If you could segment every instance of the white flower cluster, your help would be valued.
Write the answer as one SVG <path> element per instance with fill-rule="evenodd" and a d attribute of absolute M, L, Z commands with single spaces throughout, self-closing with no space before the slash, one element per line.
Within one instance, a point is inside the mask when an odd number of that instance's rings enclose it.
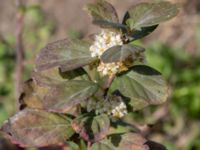
<path fill-rule="evenodd" d="M 121 98 L 117 98 L 117 99 L 108 100 L 104 100 L 98 101 L 97 99 L 97 101 L 93 99 L 90 99 L 88 100 L 86 106 L 87 104 L 87 111 L 90 112 L 94 110 L 95 110 L 96 115 L 103 114 L 107 114 L 114 117 L 121 118 L 123 117 L 128 113 L 126 104 L 124 102 Z"/>
<path fill-rule="evenodd" d="M 127 108 L 124 102 L 122 101 L 121 101 L 118 106 L 117 106 L 109 112 L 107 113 L 110 114 L 115 117 L 121 118 L 127 114 Z"/>
<path fill-rule="evenodd" d="M 98 57 L 100 58 L 103 53 L 104 52 L 108 49 L 114 46 L 118 45 L 122 45 L 123 43 L 121 37 L 121 35 L 117 33 L 105 30 L 103 30 L 100 34 L 95 36 L 95 41 L 91 47 L 90 46 L 91 56 L 94 57 Z"/>
<path fill-rule="evenodd" d="M 118 33 L 113 32 L 105 30 L 104 30 L 98 35 L 96 35 L 95 40 L 95 41 L 91 47 L 90 46 L 91 56 L 94 57 L 98 57 L 100 58 L 103 53 L 108 49 L 114 46 L 119 45 L 123 45 L 123 40 L 122 42 L 121 35 Z M 100 72 L 104 75 L 110 75 L 115 74 L 122 71 L 127 70 L 127 69 L 123 63 L 122 62 L 106 63 L 101 62 L 97 69 Z"/>
<path fill-rule="evenodd" d="M 127 69 L 122 62 L 109 63 L 105 63 L 107 64 L 101 62 L 97 69 L 100 73 L 101 71 L 103 75 L 110 75 L 115 74 L 119 72 L 127 70 Z"/>

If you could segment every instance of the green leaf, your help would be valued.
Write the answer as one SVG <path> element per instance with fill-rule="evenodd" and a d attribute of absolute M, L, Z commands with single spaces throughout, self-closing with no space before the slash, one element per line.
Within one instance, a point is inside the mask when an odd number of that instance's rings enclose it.
<path fill-rule="evenodd" d="M 7 111 L 5 107 L 6 104 L 2 103 L 4 99 L 2 99 L 2 102 L 0 104 L 0 126 L 2 126 L 3 122 L 9 117 L 9 113 Z M 1 134 L 0 136 L 1 138 Z"/>
<path fill-rule="evenodd" d="M 126 26 L 119 23 L 119 21 L 117 13 L 114 7 L 109 3 L 103 0 L 98 0 L 96 3 L 92 4 L 88 4 L 86 7 L 87 10 L 92 17 L 93 21 L 93 23 L 100 26 L 100 27 L 107 28 L 126 28 Z"/>
<path fill-rule="evenodd" d="M 133 62 L 137 60 L 144 60 L 144 53 L 145 49 L 141 47 L 135 45 L 129 44 L 124 45 L 120 46 L 121 45 L 115 46 L 107 50 L 102 54 L 101 59 L 104 63 L 121 62 L 122 62 L 128 59 L 132 59 L 130 60 L 133 61 Z"/>
<path fill-rule="evenodd" d="M 57 84 L 64 81 L 67 81 L 68 79 L 64 77 L 62 77 L 61 72 L 57 67 L 55 68 L 53 68 L 39 72 L 36 72 L 34 70 L 31 74 L 31 76 L 38 84 L 43 85 L 48 85 Z"/>
<path fill-rule="evenodd" d="M 87 115 L 83 115 L 77 118 L 72 122 L 72 126 L 76 133 L 80 134 L 80 135 L 84 140 L 94 143 L 92 142 L 96 142 L 106 137 L 107 134 L 110 127 L 110 121 L 108 116 L 103 114 L 103 115 L 96 116 L 92 116 L 85 114 Z"/>
<path fill-rule="evenodd" d="M 86 99 L 92 95 L 97 91 L 98 87 L 95 83 L 89 81 L 79 80 L 72 80 L 49 86 L 38 85 L 34 80 L 27 80 L 29 81 L 25 82 L 23 90 L 24 90 L 20 98 L 21 109 L 28 107 L 29 108 L 34 108 L 46 110 L 54 112 L 67 113 L 75 113 L 76 109 L 75 109 L 77 104 L 79 104 Z"/>
<path fill-rule="evenodd" d="M 103 140 L 93 144 L 91 147 L 91 150 L 118 150 L 120 149 L 116 149 L 118 148 L 112 144 L 108 139 L 105 139 Z"/>
<path fill-rule="evenodd" d="M 56 85 L 52 86 L 45 97 L 43 101 L 44 108 L 48 110 L 49 111 L 57 112 L 61 112 L 63 113 L 67 112 L 77 105 L 91 96 L 98 90 L 98 85 L 90 81 L 78 80 L 69 80 L 71 81 L 64 82 L 58 85 Z"/>
<path fill-rule="evenodd" d="M 80 150 L 79 145 L 71 141 L 67 142 L 68 146 L 69 144 L 70 150 Z"/>
<path fill-rule="evenodd" d="M 167 149 L 164 145 L 157 143 L 153 141 L 148 141 L 144 144 L 148 145 L 150 150 L 170 150 L 168 149 Z"/>
<path fill-rule="evenodd" d="M 130 133 L 119 134 L 115 134 L 111 135 L 106 139 L 100 141 L 92 145 L 91 150 L 149 150 L 149 147 L 145 144 L 146 140 L 140 134 L 136 133 L 134 133 L 130 132 Z"/>
<path fill-rule="evenodd" d="M 132 116 L 129 114 L 131 113 L 127 114 L 125 118 L 118 120 L 120 119 L 115 120 L 113 119 L 111 123 L 111 127 L 109 131 L 109 135 L 117 134 L 121 134 L 131 132 L 140 132 L 140 129 L 139 129 L 135 126 L 130 123 L 131 122 L 126 121 L 126 118 L 134 118 L 132 114 Z M 136 112 L 131 112 L 134 113 Z"/>
<path fill-rule="evenodd" d="M 80 68 L 71 71 L 61 72 L 62 71 L 58 68 L 53 68 L 39 72 L 32 72 L 31 77 L 38 83 L 36 84 L 43 85 L 47 85 L 51 86 L 52 85 L 59 84 L 64 81 L 73 80 L 71 79 L 78 80 L 83 79 L 87 80 L 88 79 L 87 74 L 84 69 Z"/>
<path fill-rule="evenodd" d="M 36 71 L 41 71 L 56 67 L 60 67 L 61 71 L 63 72 L 73 70 L 78 68 L 89 64 L 96 60 L 96 58 L 92 58 L 89 50 L 90 44 L 90 43 L 80 40 L 75 39 L 77 40 L 64 39 L 66 40 L 62 40 L 49 44 L 44 48 L 43 48 L 39 54 L 36 59 Z"/>
<path fill-rule="evenodd" d="M 80 149 L 83 150 L 87 150 L 87 147 L 86 143 L 82 138 L 80 141 Z"/>
<path fill-rule="evenodd" d="M 148 35 L 154 31 L 158 26 L 159 25 L 153 25 L 155 26 L 146 27 L 142 27 L 141 30 L 136 30 L 130 31 L 130 32 L 127 36 L 126 34 L 126 38 L 127 38 L 129 42 L 140 39 Z"/>
<path fill-rule="evenodd" d="M 23 91 L 19 98 L 20 108 L 21 109 L 23 109 L 27 107 L 30 108 L 40 109 L 44 109 L 43 102 L 44 99 L 49 89 L 48 87 L 36 85 L 38 84 L 32 79 L 30 79 L 25 82 L 24 81 L 23 87 Z"/>
<path fill-rule="evenodd" d="M 126 20 L 123 21 L 129 26 L 129 27 L 132 31 L 133 29 L 140 30 L 144 27 L 148 27 L 152 26 L 157 25 L 162 22 L 169 20 L 177 15 L 179 10 L 178 9 L 177 5 L 173 4 L 169 3 L 171 2 L 162 1 L 164 2 L 152 3 L 141 3 L 136 5 L 129 9 L 128 14 L 129 17 L 128 18 L 126 14 Z"/>
<path fill-rule="evenodd" d="M 143 27 L 139 30 L 132 30 L 127 33 L 125 33 L 126 37 L 127 38 L 129 42 L 139 39 L 140 39 L 148 35 L 154 31 L 158 26 L 159 25 L 152 25 L 154 26 L 144 27 Z M 130 16 L 128 12 L 127 11 L 123 19 L 123 24 L 126 24 L 126 21 L 131 18 L 130 17 Z"/>
<path fill-rule="evenodd" d="M 72 120 L 64 115 L 63 115 L 32 109 L 26 109 L 24 110 L 19 112 L 14 116 L 9 119 L 3 126 L 1 130 L 7 134 L 13 142 L 18 144 L 23 147 L 42 147 L 52 145 L 56 145 L 64 142 L 71 137 L 74 133 L 73 129 L 72 129 L 70 124 Z"/>
<path fill-rule="evenodd" d="M 121 75 L 116 78 L 111 86 L 112 91 L 114 91 L 118 90 L 121 94 L 129 99 L 129 103 L 133 108 L 133 110 L 137 110 L 141 109 L 146 106 L 151 105 L 149 104 L 155 105 L 164 103 L 167 99 L 168 95 L 168 87 L 167 83 L 164 79 L 159 72 L 150 67 L 142 65 L 139 65 L 132 67 L 132 69 L 124 74 Z"/>

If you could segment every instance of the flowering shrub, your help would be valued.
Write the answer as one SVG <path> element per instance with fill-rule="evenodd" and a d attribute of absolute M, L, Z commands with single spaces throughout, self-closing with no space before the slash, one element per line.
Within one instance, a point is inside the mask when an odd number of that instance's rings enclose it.
<path fill-rule="evenodd" d="M 168 2 L 148 3 L 141 3 L 130 8 L 126 13 L 122 22 L 120 23 L 115 9 L 111 4 L 103 0 L 98 0 L 96 3 L 88 4 L 86 8 L 89 13 L 92 17 L 94 24 L 102 27 L 102 32 L 96 35 L 94 41 L 82 39 L 65 39 L 49 44 L 41 50 L 36 59 L 36 65 L 30 79 L 25 82 L 23 88 L 23 92 L 19 98 L 20 106 L 20 111 L 6 122 L 4 124 L 1 130 L 6 133 L 11 140 L 23 147 L 40 147 L 52 145 L 64 144 L 68 145 L 71 149 L 81 149 L 82 143 L 87 143 L 87 149 L 98 150 L 130 149 L 137 150 L 147 150 L 151 148 L 146 139 L 136 132 L 132 126 L 129 126 L 120 119 L 129 113 L 143 108 L 149 105 L 154 105 L 161 104 L 166 101 L 168 94 L 168 87 L 166 82 L 160 73 L 146 64 L 144 53 L 145 49 L 132 43 L 132 41 L 139 39 L 153 32 L 161 22 L 166 21 L 174 17 L 178 12 L 177 6 Z M 121 126 L 125 130 L 120 132 L 115 129 L 115 126 Z"/>

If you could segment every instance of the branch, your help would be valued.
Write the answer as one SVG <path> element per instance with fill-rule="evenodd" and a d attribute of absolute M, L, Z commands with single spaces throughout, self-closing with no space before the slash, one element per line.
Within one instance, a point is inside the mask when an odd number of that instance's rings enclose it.
<path fill-rule="evenodd" d="M 106 82 L 103 88 L 104 91 L 105 89 L 104 97 L 108 98 L 106 97 L 108 97 L 108 92 L 111 85 L 116 75 L 114 74 L 113 74 L 110 76 L 109 77 Z"/>
<path fill-rule="evenodd" d="M 19 104 L 18 100 L 22 87 L 21 88 L 22 82 L 22 78 L 24 67 L 23 63 L 24 61 L 24 51 L 22 35 L 23 35 L 24 16 L 24 13 L 19 9 L 24 6 L 23 5 L 21 0 L 16 0 L 17 11 L 16 16 L 16 29 L 15 33 L 16 39 L 16 72 L 15 77 L 16 81 L 15 85 L 16 101 L 16 105 L 17 111 L 19 108 Z"/>
<path fill-rule="evenodd" d="M 116 75 L 114 74 L 113 74 L 110 76 L 109 77 L 105 84 L 104 89 L 108 89 L 111 85 Z"/>
<path fill-rule="evenodd" d="M 88 141 L 87 144 L 87 150 L 90 150 L 91 146 L 91 142 Z"/>

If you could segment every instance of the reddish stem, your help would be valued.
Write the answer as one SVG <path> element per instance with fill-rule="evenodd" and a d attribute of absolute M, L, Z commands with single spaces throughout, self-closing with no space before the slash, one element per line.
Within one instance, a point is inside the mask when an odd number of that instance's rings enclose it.
<path fill-rule="evenodd" d="M 110 76 L 109 77 L 106 83 L 105 88 L 106 89 L 108 89 L 111 85 L 116 75 L 114 74 L 113 74 Z"/>
<path fill-rule="evenodd" d="M 91 146 L 91 142 L 87 142 L 87 150 L 90 150 Z"/>
<path fill-rule="evenodd" d="M 16 74 L 15 78 L 16 82 L 15 85 L 16 101 L 16 105 L 17 111 L 19 108 L 19 104 L 18 100 L 22 87 L 22 79 L 24 67 L 23 63 L 24 61 L 24 50 L 22 37 L 23 33 L 24 16 L 23 12 L 19 10 L 19 8 L 23 6 L 21 0 L 16 0 L 16 6 L 17 4 L 18 11 L 16 15 L 16 29 L 15 33 L 16 39 Z"/>

